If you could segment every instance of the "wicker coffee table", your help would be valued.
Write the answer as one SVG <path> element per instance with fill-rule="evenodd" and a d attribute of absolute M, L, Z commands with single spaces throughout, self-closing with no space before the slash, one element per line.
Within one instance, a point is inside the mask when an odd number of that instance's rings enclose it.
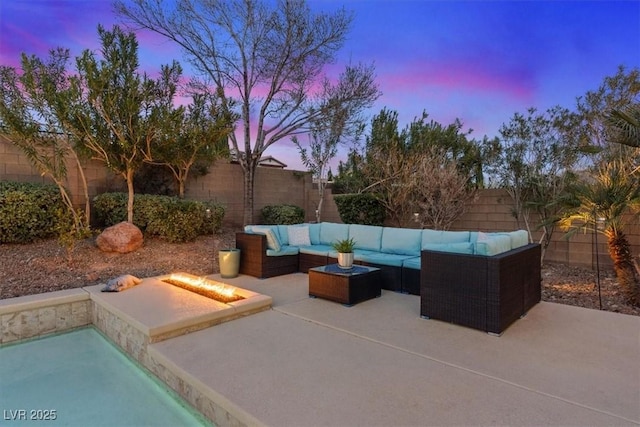
<path fill-rule="evenodd" d="M 317 297 L 341 303 L 348 306 L 370 299 L 381 296 L 381 276 L 380 269 L 366 266 L 355 265 L 350 269 L 342 269 L 336 264 L 333 264 L 325 266 L 310 268 L 308 272 L 309 278 L 309 297 Z"/>

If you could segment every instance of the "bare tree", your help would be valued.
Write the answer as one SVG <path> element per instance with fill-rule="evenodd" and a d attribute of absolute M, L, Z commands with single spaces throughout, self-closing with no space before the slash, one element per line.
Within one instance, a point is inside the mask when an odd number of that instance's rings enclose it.
<path fill-rule="evenodd" d="M 309 135 L 309 152 L 299 141 L 297 136 L 293 135 L 292 140 L 298 149 L 303 163 L 317 180 L 319 200 L 316 210 L 316 221 L 320 223 L 325 190 L 328 178 L 327 174 L 329 163 L 337 154 L 339 144 L 349 142 L 356 146 L 364 130 L 364 120 L 357 111 L 349 111 L 348 104 L 339 104 L 328 106 L 332 111 L 324 116 L 322 121 L 313 121 Z"/>
<path fill-rule="evenodd" d="M 415 173 L 411 175 L 411 180 L 409 185 L 412 189 L 413 203 L 419 216 L 419 222 L 423 228 L 431 228 L 439 230 L 447 230 L 457 218 L 464 214 L 469 204 L 477 195 L 476 189 L 469 185 L 469 178 L 461 174 L 455 160 L 448 159 L 445 153 L 441 150 L 434 148 L 419 154 L 415 160 Z"/>
<path fill-rule="evenodd" d="M 384 109 L 372 119 L 370 135 L 367 139 L 365 161 L 362 169 L 365 182 L 370 184 L 361 191 L 374 191 L 385 208 L 387 216 L 399 226 L 403 226 L 418 213 L 418 220 L 423 227 L 448 228 L 455 219 L 464 212 L 463 206 L 475 195 L 474 175 L 476 169 L 471 161 L 462 168 L 459 163 L 469 156 L 460 156 L 455 153 L 471 152 L 473 147 L 460 132 L 461 124 L 457 119 L 454 124 L 445 127 L 434 121 L 426 122 L 427 115 L 417 118 L 400 132 L 398 128 L 398 117 L 397 112 Z"/>
<path fill-rule="evenodd" d="M 329 162 L 337 155 L 338 141 L 332 138 L 322 129 L 312 130 L 309 136 L 309 151 L 303 147 L 296 136 L 291 139 L 299 151 L 302 162 L 312 174 L 313 179 L 317 181 L 317 185 L 319 200 L 316 209 L 316 222 L 321 222 L 322 208 L 324 200 L 324 193 L 327 182 L 326 173 Z"/>
<path fill-rule="evenodd" d="M 207 1 L 203 0 L 184 0 L 175 3 L 158 0 L 135 0 L 128 2 L 116 0 L 115 10 L 130 23 L 164 36 L 181 46 L 195 70 L 223 92 L 223 99 L 237 98 L 242 125 L 241 135 L 231 134 L 230 139 L 244 173 L 244 223 L 252 223 L 254 203 L 253 190 L 256 169 L 260 158 L 267 148 L 281 139 L 308 132 L 310 123 L 319 121 L 333 109 L 325 107 L 335 105 L 348 105 L 352 112 L 368 107 L 380 95 L 373 77 L 373 67 L 360 66 L 348 67 L 339 82 L 332 86 L 321 74 L 325 66 L 334 61 L 336 53 L 342 46 L 352 21 L 352 15 L 343 9 L 333 13 L 312 13 L 304 0 L 280 0 L 275 3 L 252 0 Z M 223 103 L 223 108 L 231 110 L 233 106 Z"/>
<path fill-rule="evenodd" d="M 405 225 L 405 221 L 413 211 L 412 204 L 414 189 L 417 156 L 408 156 L 407 150 L 397 139 L 384 146 L 373 146 L 368 149 L 363 172 L 369 182 L 373 182 L 367 187 L 362 192 L 375 192 L 385 209 L 387 216 L 399 226 Z"/>

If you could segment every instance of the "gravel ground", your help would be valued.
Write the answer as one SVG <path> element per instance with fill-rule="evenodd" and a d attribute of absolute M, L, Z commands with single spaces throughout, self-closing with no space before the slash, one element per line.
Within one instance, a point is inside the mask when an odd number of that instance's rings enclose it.
<path fill-rule="evenodd" d="M 135 252 L 127 254 L 103 253 L 96 247 L 93 239 L 82 240 L 73 253 L 70 263 L 64 250 L 55 240 L 48 240 L 26 245 L 0 244 L 0 299 L 73 288 L 103 283 L 122 274 L 130 274 L 143 278 L 181 271 L 197 275 L 208 275 L 218 272 L 217 249 L 235 247 L 235 229 L 224 229 L 221 233 L 211 236 L 203 236 L 190 243 L 174 244 L 155 238 L 146 239 L 143 247 Z M 542 300 L 596 309 L 600 307 L 595 271 L 559 264 L 544 266 L 542 274 L 543 283 Z M 612 272 L 606 271 L 600 273 L 600 289 L 603 310 L 640 316 L 640 309 L 626 304 L 623 294 Z"/>

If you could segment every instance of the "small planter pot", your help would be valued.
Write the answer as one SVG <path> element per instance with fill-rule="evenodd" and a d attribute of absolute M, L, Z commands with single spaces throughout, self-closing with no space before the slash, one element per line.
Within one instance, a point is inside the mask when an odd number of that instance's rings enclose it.
<path fill-rule="evenodd" d="M 344 269 L 348 269 L 352 268 L 353 263 L 354 255 L 353 253 L 338 253 L 338 263 L 339 267 Z"/>
<path fill-rule="evenodd" d="M 231 248 L 229 249 L 225 249 L 219 250 L 219 261 L 220 273 L 222 278 L 233 278 L 237 277 L 239 272 L 240 255 L 241 249 Z"/>

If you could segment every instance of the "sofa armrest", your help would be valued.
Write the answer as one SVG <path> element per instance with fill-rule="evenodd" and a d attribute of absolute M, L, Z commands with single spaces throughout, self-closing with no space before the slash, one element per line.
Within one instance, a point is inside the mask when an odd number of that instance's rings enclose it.
<path fill-rule="evenodd" d="M 266 236 L 259 234 L 251 234 L 242 232 L 238 232 L 236 235 L 236 248 L 241 249 L 239 273 L 250 275 L 256 277 L 262 277 L 263 268 L 262 267 L 265 261 L 267 247 Z"/>
<path fill-rule="evenodd" d="M 236 248 L 241 249 L 239 273 L 253 276 L 259 278 L 264 278 L 293 273 L 298 271 L 298 255 L 267 256 L 267 243 L 266 236 L 261 234 L 252 234 L 241 232 L 236 233 Z"/>

